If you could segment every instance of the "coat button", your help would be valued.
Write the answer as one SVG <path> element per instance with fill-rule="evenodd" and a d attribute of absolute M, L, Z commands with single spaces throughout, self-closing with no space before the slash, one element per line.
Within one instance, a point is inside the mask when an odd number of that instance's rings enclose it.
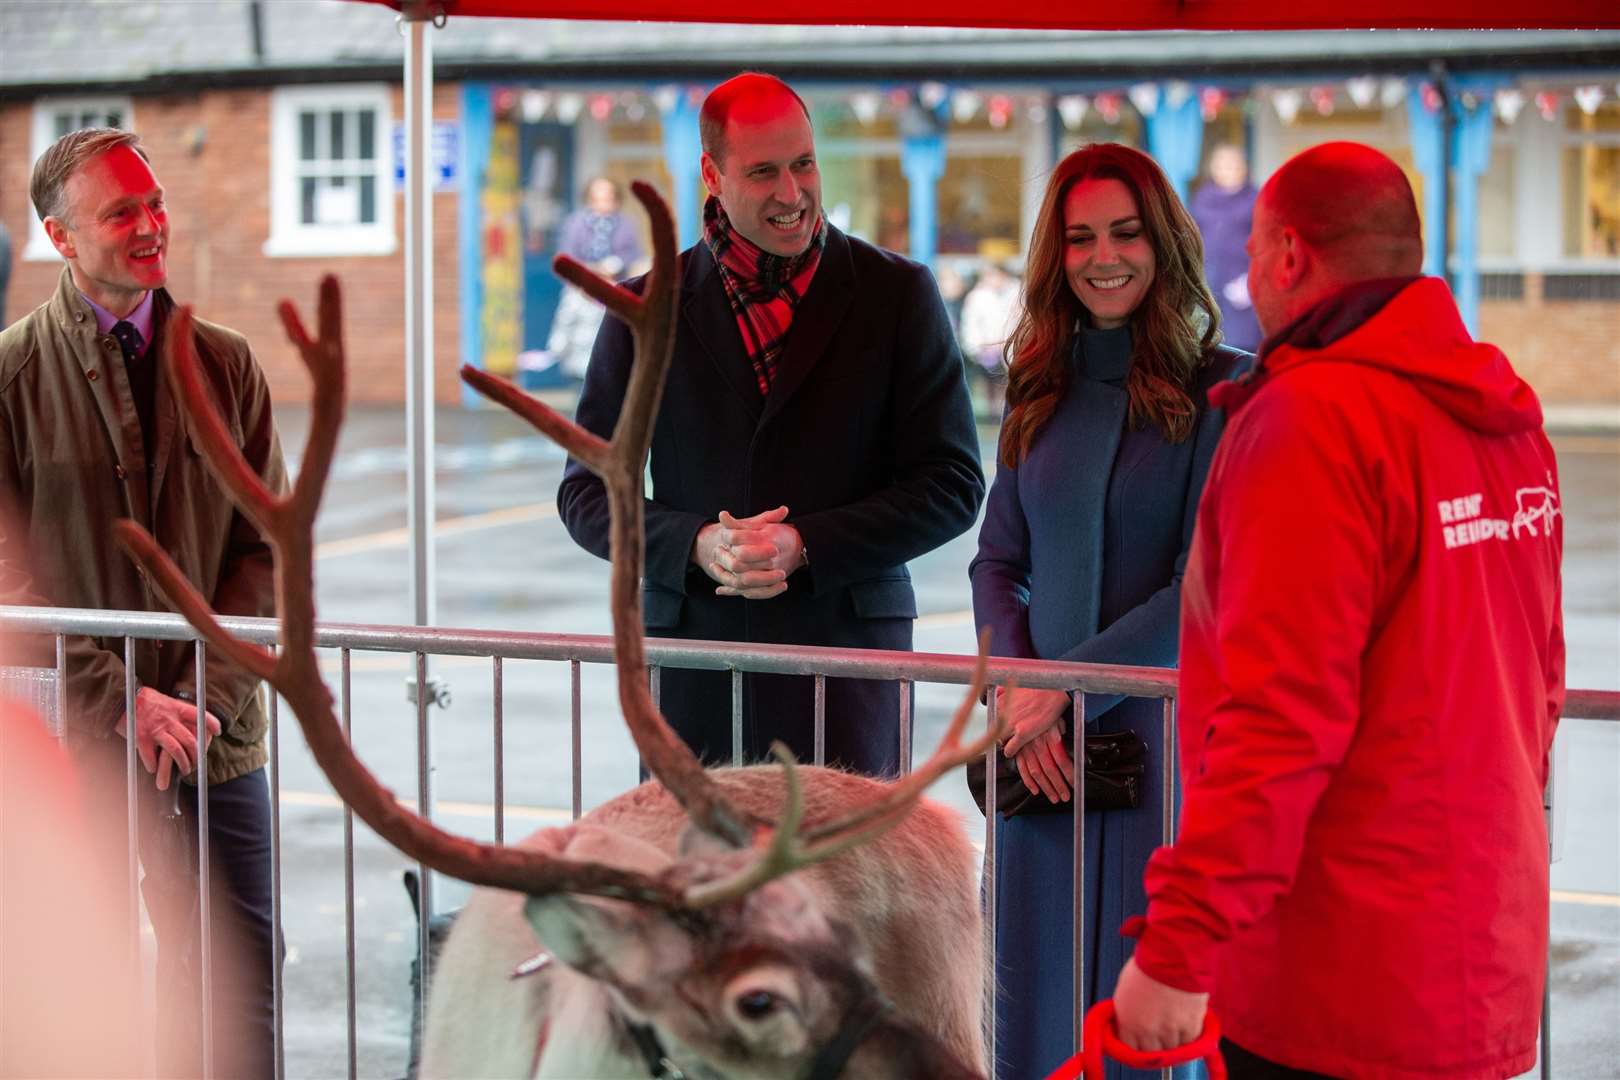
<path fill-rule="evenodd" d="M 115 474 L 119 480 L 125 479 L 127 475 L 126 469 L 121 465 L 117 465 L 115 468 Z"/>
<path fill-rule="evenodd" d="M 99 380 L 99 373 L 97 369 L 92 369 L 87 372 L 87 378 L 93 382 Z"/>

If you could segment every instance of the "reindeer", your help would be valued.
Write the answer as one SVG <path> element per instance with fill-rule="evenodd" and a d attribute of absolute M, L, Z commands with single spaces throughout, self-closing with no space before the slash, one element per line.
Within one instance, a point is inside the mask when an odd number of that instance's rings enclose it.
<path fill-rule="evenodd" d="M 355 758 L 340 729 L 314 650 L 313 524 L 341 425 L 345 379 L 338 284 L 329 276 L 319 285 L 318 334 L 311 339 L 289 301 L 278 311 L 313 380 L 312 416 L 301 472 L 288 496 L 272 496 L 242 459 L 199 376 L 185 307 L 164 336 L 166 366 L 217 478 L 273 545 L 282 647 L 279 655 L 232 637 L 148 534 L 130 520 L 118 523 L 118 538 L 152 576 L 168 599 L 221 654 L 267 681 L 288 702 L 334 789 L 372 829 L 410 858 L 478 886 L 444 948 L 431 990 L 422 1074 L 433 1077 L 901 1078 L 968 1078 L 982 1075 L 982 944 L 973 852 L 952 812 L 919 797 L 930 781 L 985 750 L 998 732 L 961 742 L 985 677 L 982 645 L 975 680 L 934 756 L 907 776 L 888 784 L 831 769 L 800 767 L 784 746 L 773 749 L 779 765 L 706 771 L 659 714 L 646 685 L 639 582 L 643 562 L 642 477 L 672 344 L 677 290 L 673 227 L 667 207 L 648 184 L 632 186 L 652 220 L 655 260 L 640 297 L 560 256 L 556 271 L 632 326 L 638 352 L 614 438 L 602 441 L 499 379 L 464 367 L 466 381 L 522 415 L 602 476 L 612 501 L 611 597 L 619 698 L 636 746 L 653 780 L 593 810 L 571 826 L 542 830 L 514 847 L 488 845 L 449 835 L 407 809 Z"/>

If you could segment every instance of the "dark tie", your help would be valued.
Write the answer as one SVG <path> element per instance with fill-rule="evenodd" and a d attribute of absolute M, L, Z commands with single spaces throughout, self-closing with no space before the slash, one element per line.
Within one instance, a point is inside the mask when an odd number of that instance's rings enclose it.
<path fill-rule="evenodd" d="M 145 342 L 139 330 L 130 322 L 121 320 L 112 327 L 110 333 L 118 343 L 127 364 L 139 358 L 145 346 Z"/>

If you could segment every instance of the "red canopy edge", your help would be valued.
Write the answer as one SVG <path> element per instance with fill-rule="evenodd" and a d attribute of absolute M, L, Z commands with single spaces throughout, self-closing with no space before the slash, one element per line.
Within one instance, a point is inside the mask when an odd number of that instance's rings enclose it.
<path fill-rule="evenodd" d="M 789 11 L 704 0 L 369 0 L 417 14 L 593 20 L 842 25 L 941 26 L 989 28 L 1125 30 L 1517 29 L 1620 29 L 1620 0 L 1339 0 L 1116 0 L 1111 4 L 1053 0 L 1007 0 L 998 4 L 979 0 L 823 0 Z"/>

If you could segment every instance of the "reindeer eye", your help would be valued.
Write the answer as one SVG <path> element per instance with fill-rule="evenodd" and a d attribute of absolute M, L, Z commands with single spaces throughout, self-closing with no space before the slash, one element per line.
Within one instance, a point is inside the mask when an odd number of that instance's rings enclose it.
<path fill-rule="evenodd" d="M 735 1002 L 739 1015 L 748 1020 L 761 1020 L 776 1010 L 779 1002 L 776 995 L 766 990 L 755 990 L 740 995 Z"/>

